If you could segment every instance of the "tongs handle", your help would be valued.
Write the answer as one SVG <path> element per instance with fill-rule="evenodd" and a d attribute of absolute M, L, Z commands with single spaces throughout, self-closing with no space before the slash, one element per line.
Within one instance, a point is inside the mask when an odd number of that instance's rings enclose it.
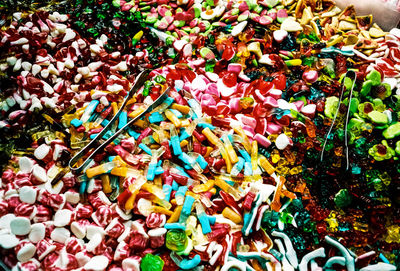
<path fill-rule="evenodd" d="M 321 153 L 320 159 L 321 163 L 323 161 L 324 153 L 326 146 L 327 142 L 332 131 L 340 108 L 340 105 L 342 102 L 345 90 L 345 78 L 350 77 L 349 74 L 350 73 L 353 75 L 352 86 L 350 90 L 349 97 L 349 102 L 346 114 L 345 131 L 345 142 L 346 164 L 346 170 L 350 169 L 349 168 L 349 160 L 348 139 L 348 133 L 347 128 L 349 120 L 351 101 L 353 93 L 353 89 L 354 89 L 357 76 L 355 72 L 350 70 L 351 71 L 347 71 L 343 79 L 341 91 L 338 103 L 338 106 L 333 119 L 330 127 L 325 139 Z"/>
<path fill-rule="evenodd" d="M 128 122 L 125 126 L 120 129 L 111 137 L 106 141 L 95 149 L 78 168 L 74 166 L 82 157 L 85 154 L 96 145 L 98 141 L 106 134 L 113 124 L 118 118 L 120 114 L 124 109 L 128 101 L 143 85 L 147 78 L 149 71 L 145 70 L 138 75 L 137 79 L 128 94 L 123 103 L 121 107 L 117 113 L 112 119 L 104 128 L 101 132 L 97 134 L 95 138 L 86 146 L 77 153 L 69 162 L 69 166 L 71 170 L 75 173 L 79 173 L 91 162 L 93 157 L 100 151 L 102 150 L 117 137 L 130 125 L 147 113 L 149 109 L 154 107 L 155 104 L 164 98 L 169 89 L 168 89 L 151 105 L 143 112 L 139 115 L 133 119 Z"/>

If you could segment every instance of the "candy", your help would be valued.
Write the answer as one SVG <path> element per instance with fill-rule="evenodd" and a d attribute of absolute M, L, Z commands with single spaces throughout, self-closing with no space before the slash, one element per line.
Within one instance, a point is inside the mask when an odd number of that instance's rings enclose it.
<path fill-rule="evenodd" d="M 10 228 L 12 233 L 16 235 L 25 235 L 29 233 L 31 229 L 31 225 L 29 219 L 28 219 L 24 217 L 16 217 L 10 221 Z"/>
<path fill-rule="evenodd" d="M 88 270 L 156 268 L 177 269 L 209 268 L 270 269 L 295 269 L 299 262 L 293 247 L 305 256 L 300 262 L 299 269 L 318 269 L 322 261 L 312 259 L 324 249 L 312 250 L 327 233 L 339 237 L 350 247 L 373 243 L 387 231 L 381 227 L 366 227 L 359 212 L 372 212 L 364 218 L 372 225 L 383 225 L 379 212 L 395 212 L 395 200 L 388 188 L 396 188 L 396 168 L 394 160 L 400 151 L 395 141 L 397 116 L 392 98 L 393 80 L 386 83 L 387 74 L 395 74 L 395 54 L 396 38 L 375 40 L 384 34 L 370 19 L 357 17 L 351 9 L 342 12 L 330 3 L 311 5 L 307 2 L 275 1 L 233 3 L 195 3 L 184 1 L 173 3 L 129 3 L 114 1 L 112 6 L 106 3 L 80 3 L 86 7 L 78 22 L 71 7 L 70 28 L 61 23 L 69 18 L 56 13 L 31 15 L 6 31 L 1 44 L 12 43 L 13 51 L 33 54 L 32 58 L 18 55 L 9 57 L 3 71 L 17 73 L 19 89 L 0 104 L 7 121 L 3 128 L 18 126 L 28 131 L 33 143 L 25 154 L 18 147 L 2 176 L 4 196 L 0 206 L 0 213 L 31 217 L 35 223 L 28 237 L 37 243 L 37 257 L 48 268 L 84 268 Z M 113 128 L 121 128 L 133 117 L 137 116 L 169 86 L 171 95 L 164 102 L 124 131 L 109 145 L 97 152 L 82 173 L 67 173 L 64 169 L 71 153 L 77 152 L 89 143 L 115 115 L 138 69 L 157 65 L 138 94 L 128 99 L 128 106 L 118 117 Z M 353 68 L 358 72 L 353 96 L 339 101 L 341 74 Z M 34 34 L 50 35 L 43 43 L 46 51 L 32 51 L 31 36 L 22 31 L 33 28 Z M 27 118 L 44 111 L 49 127 L 36 126 L 32 133 Z M 346 184 L 342 183 L 340 166 L 343 154 L 351 165 L 351 174 L 346 174 Z M 334 132 L 329 135 L 325 159 L 319 162 L 320 141 L 330 129 Z M 328 216 L 332 203 L 343 209 L 337 217 Z M 274 237 L 280 252 L 273 248 L 274 242 L 265 235 L 284 238 L 285 246 Z M 357 146 L 343 153 L 342 141 Z M 383 160 L 394 169 L 386 170 L 377 164 Z M 341 123 L 344 111 L 349 112 L 348 124 Z M 327 266 L 341 259 L 332 257 L 326 260 Z M 390 61 L 376 59 L 387 52 Z M 150 28 L 137 29 L 136 24 L 148 24 Z M 346 78 L 343 83 L 349 89 L 353 83 Z M 113 129 L 104 134 L 104 140 L 112 136 Z M 396 222 L 391 217 L 384 221 L 388 225 Z M 329 129 L 332 118 L 339 120 Z M 42 221 L 47 225 L 44 239 Z M 268 31 L 261 31 L 258 25 L 263 25 Z M 377 46 L 384 41 L 387 48 Z M 357 86 L 364 80 L 363 90 Z"/>

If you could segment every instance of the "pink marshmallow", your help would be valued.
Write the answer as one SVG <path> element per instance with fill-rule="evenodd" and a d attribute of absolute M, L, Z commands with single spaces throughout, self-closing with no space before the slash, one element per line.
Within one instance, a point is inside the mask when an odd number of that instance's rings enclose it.
<path fill-rule="evenodd" d="M 233 72 L 239 74 L 241 72 L 242 68 L 241 64 L 235 63 L 230 63 L 228 66 L 227 70 L 230 72 Z"/>
<path fill-rule="evenodd" d="M 278 104 L 277 100 L 270 96 L 266 97 L 263 103 L 264 106 L 267 106 L 275 108 L 279 107 Z"/>
<path fill-rule="evenodd" d="M 280 133 L 280 132 L 282 129 L 282 127 L 274 123 L 269 122 L 267 126 L 267 132 L 270 134 L 276 134 Z"/>
<path fill-rule="evenodd" d="M 303 76 L 303 79 L 309 83 L 313 83 L 317 81 L 318 77 L 318 72 L 315 70 L 309 70 L 304 72 L 302 78 Z"/>
<path fill-rule="evenodd" d="M 254 137 L 255 140 L 261 145 L 266 148 L 268 148 L 271 144 L 271 143 L 266 137 L 262 135 L 257 133 Z"/>
<path fill-rule="evenodd" d="M 282 91 L 278 89 L 272 89 L 268 92 L 268 96 L 269 95 L 273 98 L 277 100 L 281 98 L 282 94 Z"/>
<path fill-rule="evenodd" d="M 205 91 L 206 94 L 213 95 L 217 97 L 219 97 L 219 94 L 217 84 L 213 83 L 211 83 L 207 85 Z"/>
<path fill-rule="evenodd" d="M 201 100 L 201 105 L 204 106 L 215 106 L 217 104 L 213 97 L 209 94 L 203 94 Z"/>
<path fill-rule="evenodd" d="M 233 98 L 229 100 L 229 105 L 231 113 L 236 113 L 240 112 L 241 108 L 242 109 L 239 102 L 240 102 L 240 98 Z"/>
<path fill-rule="evenodd" d="M 302 113 L 306 116 L 312 118 L 314 117 L 316 110 L 316 105 L 314 104 L 309 104 L 305 106 L 301 109 L 301 113 Z"/>

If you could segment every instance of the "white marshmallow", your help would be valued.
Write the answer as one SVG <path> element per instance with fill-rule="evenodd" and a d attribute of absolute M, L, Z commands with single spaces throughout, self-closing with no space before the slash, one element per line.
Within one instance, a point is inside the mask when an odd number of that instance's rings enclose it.
<path fill-rule="evenodd" d="M 44 239 L 45 235 L 45 227 L 43 223 L 35 223 L 37 224 L 33 224 L 31 228 L 31 232 L 29 234 L 29 240 L 33 243 L 37 243 L 43 239 Z"/>
<path fill-rule="evenodd" d="M 90 271 L 101 271 L 106 269 L 109 263 L 109 261 L 107 257 L 102 255 L 98 256 L 95 256 L 89 260 L 89 262 L 85 264 L 84 269 Z"/>
<path fill-rule="evenodd" d="M 51 239 L 57 242 L 64 244 L 66 240 L 70 237 L 70 231 L 64 228 L 55 228 L 52 232 L 50 238 L 51 236 Z"/>
<path fill-rule="evenodd" d="M 17 254 L 17 258 L 19 261 L 23 263 L 28 261 L 32 258 L 36 251 L 36 247 L 32 244 L 31 243 L 27 244 L 20 249 Z"/>
<path fill-rule="evenodd" d="M 18 245 L 19 241 L 19 239 L 13 234 L 1 234 L 0 237 L 0 246 L 5 249 L 9 249 L 13 248 Z"/>
<path fill-rule="evenodd" d="M 10 230 L 10 223 L 16 216 L 13 214 L 7 214 L 3 216 L 0 219 L 0 229 L 5 229 Z"/>
<path fill-rule="evenodd" d="M 90 240 L 86 245 L 86 250 L 89 252 L 93 252 L 96 248 L 102 241 L 103 237 L 100 233 L 96 233 Z"/>
<path fill-rule="evenodd" d="M 26 203 L 31 204 L 35 203 L 37 195 L 37 191 L 32 187 L 28 186 L 24 186 L 19 189 L 19 197 L 21 201 Z"/>
<path fill-rule="evenodd" d="M 27 173 L 30 173 L 35 163 L 35 161 L 34 160 L 24 156 L 25 157 L 21 157 L 18 162 L 19 164 L 20 171 Z"/>
<path fill-rule="evenodd" d="M 39 147 L 35 149 L 34 154 L 35 157 L 40 160 L 44 159 L 46 157 L 50 151 L 50 146 L 47 145 L 47 144 L 43 144 L 39 146 Z"/>
<path fill-rule="evenodd" d="M 284 149 L 290 144 L 290 140 L 291 141 L 289 137 L 284 134 L 280 134 L 276 139 L 276 143 L 275 141 L 276 146 L 279 150 L 283 150 Z"/>
<path fill-rule="evenodd" d="M 10 228 L 12 233 L 16 235 L 25 235 L 29 233 L 31 229 L 31 224 L 28 218 L 22 217 L 15 217 L 10 223 Z"/>
<path fill-rule="evenodd" d="M 47 177 L 46 170 L 37 164 L 33 166 L 33 168 L 32 173 L 35 178 L 39 181 L 43 183 L 47 182 Z"/>
<path fill-rule="evenodd" d="M 72 214 L 73 214 L 72 211 L 71 211 L 67 209 L 61 209 L 63 210 L 59 210 L 55 213 L 54 220 L 54 225 L 57 227 L 62 227 L 67 225 L 71 222 Z"/>

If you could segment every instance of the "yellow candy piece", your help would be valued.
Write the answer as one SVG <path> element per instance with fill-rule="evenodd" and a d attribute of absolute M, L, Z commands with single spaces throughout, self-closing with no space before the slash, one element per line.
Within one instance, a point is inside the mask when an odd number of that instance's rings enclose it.
<path fill-rule="evenodd" d="M 242 217 L 230 208 L 229 207 L 225 207 L 222 213 L 222 214 L 225 218 L 229 219 L 233 222 L 237 224 L 241 224 L 242 222 Z"/>

